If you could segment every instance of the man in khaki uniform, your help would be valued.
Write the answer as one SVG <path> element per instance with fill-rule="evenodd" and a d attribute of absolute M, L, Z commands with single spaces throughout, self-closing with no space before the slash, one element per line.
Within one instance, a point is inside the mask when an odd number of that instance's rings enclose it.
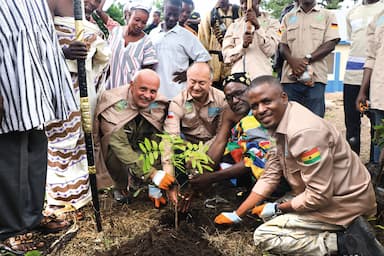
<path fill-rule="evenodd" d="M 338 253 L 338 255 L 381 255 L 382 249 L 368 228 L 369 224 L 360 216 L 371 217 L 376 213 L 376 203 L 375 196 L 369 173 L 356 154 L 353 153 L 347 142 L 335 127 L 296 102 L 288 102 L 288 98 L 281 85 L 273 76 L 263 76 L 254 80 L 248 92 L 248 98 L 253 114 L 268 131 L 272 137 L 274 142 L 270 150 L 264 173 L 257 182 L 249 196 L 236 211 L 219 215 L 215 221 L 220 224 L 238 222 L 241 216 L 245 215 L 248 210 L 255 207 L 252 212 L 267 221 L 255 230 L 254 239 L 256 245 L 261 246 L 263 250 L 276 254 L 315 255 L 326 255 Z M 277 186 L 283 176 L 292 187 L 292 197 L 281 203 L 267 203 L 261 204 Z"/>
<path fill-rule="evenodd" d="M 359 109 L 359 103 L 365 103 L 368 97 L 368 90 L 369 92 L 369 98 L 371 106 L 370 106 L 374 114 L 373 125 L 380 125 L 383 118 L 384 120 L 384 74 L 383 70 L 384 66 L 384 12 L 383 10 L 377 14 L 367 28 L 367 57 L 364 66 L 362 85 L 356 100 L 356 108 Z M 374 162 L 379 162 L 379 148 L 376 144 L 374 148 Z"/>
<path fill-rule="evenodd" d="M 281 43 L 281 49 L 286 60 L 283 67 L 281 83 L 284 85 L 284 90 L 288 95 L 289 100 L 298 102 L 308 108 L 313 112 L 321 117 L 324 117 L 325 107 L 324 95 L 327 82 L 327 65 L 325 57 L 332 52 L 339 41 L 338 23 L 334 14 L 327 10 L 318 8 L 315 0 L 304 0 L 300 2 L 300 7 L 295 10 L 288 13 L 283 19 L 280 30 L 282 34 Z"/>
<path fill-rule="evenodd" d="M 247 10 L 247 0 L 240 0 L 241 8 L 246 15 L 239 19 L 229 26 L 228 30 L 224 37 L 222 53 L 223 51 L 224 62 L 232 66 L 231 73 L 245 72 L 249 73 L 251 80 L 262 75 L 272 75 L 272 69 L 271 58 L 276 52 L 280 38 L 278 34 L 279 26 L 279 22 L 269 16 L 269 14 L 264 12 L 260 12 L 259 8 L 260 0 L 253 0 L 253 4 L 251 9 Z M 252 31 L 247 31 L 247 21 L 252 24 Z"/>
<path fill-rule="evenodd" d="M 229 65 L 224 65 L 222 53 L 222 45 L 225 33 L 227 29 L 235 20 L 241 16 L 241 11 L 239 5 L 230 4 L 228 0 L 218 0 L 215 7 L 203 18 L 199 26 L 198 37 L 202 44 L 209 52 L 211 56 L 209 63 L 213 70 L 213 86 L 217 88 L 222 89 L 222 83 L 225 77 L 231 74 L 231 69 Z"/>
<path fill-rule="evenodd" d="M 169 108 L 167 117 L 164 124 L 164 128 L 165 132 L 174 135 L 179 135 L 186 140 L 193 143 L 198 143 L 202 141 L 210 144 L 213 140 L 219 127 L 220 115 L 222 111 L 227 105 L 223 92 L 211 86 L 212 84 L 212 73 L 210 67 L 207 63 L 200 62 L 191 65 L 187 72 L 187 88 L 185 89 L 171 101 Z M 173 175 L 173 167 L 166 159 L 163 163 L 163 170 Z"/>
<path fill-rule="evenodd" d="M 158 76 L 154 71 L 147 69 L 143 69 L 136 74 L 130 85 L 125 86 L 105 91 L 102 95 L 99 101 L 96 109 L 95 128 L 95 145 L 99 175 L 101 176 L 106 167 L 114 182 L 114 196 L 116 200 L 122 203 L 128 203 L 129 196 L 128 189 L 130 185 L 129 180 L 134 177 L 143 178 L 142 163 L 139 159 L 140 151 L 138 144 L 146 138 L 154 140 L 158 139 L 157 133 L 161 133 L 167 109 L 168 103 L 166 98 L 157 93 L 160 84 L 160 80 Z M 164 188 L 165 179 L 170 178 L 161 171 L 153 171 L 148 174 L 158 186 Z"/>

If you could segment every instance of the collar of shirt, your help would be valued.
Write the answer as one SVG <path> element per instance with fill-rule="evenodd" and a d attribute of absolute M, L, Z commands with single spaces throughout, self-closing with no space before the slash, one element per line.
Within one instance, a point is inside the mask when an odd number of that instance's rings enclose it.
<path fill-rule="evenodd" d="M 281 120 L 273 135 L 274 137 L 276 133 L 277 134 L 287 134 L 288 121 L 289 117 L 288 117 L 290 110 L 292 106 L 292 103 L 288 103 L 287 107 Z"/>
<path fill-rule="evenodd" d="M 214 102 L 213 94 L 213 90 L 214 89 L 210 88 L 208 97 L 207 100 L 201 105 L 205 106 L 212 102 Z M 193 101 L 194 99 L 188 91 L 187 94 L 187 99 L 185 100 L 189 101 Z"/>
<path fill-rule="evenodd" d="M 308 12 L 307 12 L 308 14 L 314 11 L 316 12 L 320 11 L 320 7 L 317 5 L 316 5 Z M 305 14 L 305 13 L 302 8 L 300 5 L 299 8 L 295 8 L 297 9 L 293 11 L 297 14 L 299 12 L 301 12 Z"/>
<path fill-rule="evenodd" d="M 165 27 L 165 22 L 163 22 L 156 28 L 159 28 L 159 31 L 157 32 L 162 33 L 176 33 L 176 34 L 180 32 L 181 29 L 183 29 L 178 23 L 171 29 L 167 31 L 166 32 L 163 28 L 164 25 Z"/>

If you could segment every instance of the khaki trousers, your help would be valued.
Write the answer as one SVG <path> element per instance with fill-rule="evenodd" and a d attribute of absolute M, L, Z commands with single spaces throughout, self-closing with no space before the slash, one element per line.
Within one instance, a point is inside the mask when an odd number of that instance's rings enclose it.
<path fill-rule="evenodd" d="M 310 217 L 296 214 L 283 214 L 272 219 L 266 222 L 257 228 L 254 233 L 254 239 L 255 245 L 260 247 L 264 251 L 279 255 L 303 255 L 307 256 L 312 255 L 329 255 L 337 252 L 337 237 L 336 232 L 344 229 L 342 226 L 334 225 L 318 221 Z"/>

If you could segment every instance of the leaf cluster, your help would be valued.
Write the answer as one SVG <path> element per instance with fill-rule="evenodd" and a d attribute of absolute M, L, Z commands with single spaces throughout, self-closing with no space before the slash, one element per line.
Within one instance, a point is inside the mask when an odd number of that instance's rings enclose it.
<path fill-rule="evenodd" d="M 170 158 L 173 166 L 185 173 L 189 171 L 185 168 L 185 163 L 189 163 L 194 171 L 201 174 L 204 170 L 213 171 L 210 165 L 213 161 L 207 154 L 209 147 L 201 142 L 198 144 L 187 142 L 179 136 L 164 134 L 158 134 L 157 136 L 161 137 L 162 141 L 158 144 L 156 141 L 145 138 L 143 142 L 139 143 L 139 146 L 142 152 L 140 156 L 140 160 L 143 161 L 143 171 L 145 174 L 149 172 L 160 155 L 170 153 Z M 166 147 L 169 150 L 165 150 Z"/>

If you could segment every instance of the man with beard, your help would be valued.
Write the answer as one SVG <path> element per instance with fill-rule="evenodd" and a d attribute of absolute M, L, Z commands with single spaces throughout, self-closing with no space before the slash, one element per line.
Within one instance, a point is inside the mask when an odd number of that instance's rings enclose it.
<path fill-rule="evenodd" d="M 165 22 L 161 23 L 158 27 L 151 31 L 150 36 L 157 53 L 159 63 L 157 66 L 156 70 L 160 77 L 160 87 L 159 92 L 165 96 L 170 100 L 183 90 L 186 86 L 186 71 L 189 65 L 189 61 L 198 62 L 206 62 L 210 60 L 209 53 L 205 50 L 203 46 L 195 36 L 177 24 L 179 19 L 182 7 L 182 0 L 166 0 L 164 4 L 164 18 Z"/>

